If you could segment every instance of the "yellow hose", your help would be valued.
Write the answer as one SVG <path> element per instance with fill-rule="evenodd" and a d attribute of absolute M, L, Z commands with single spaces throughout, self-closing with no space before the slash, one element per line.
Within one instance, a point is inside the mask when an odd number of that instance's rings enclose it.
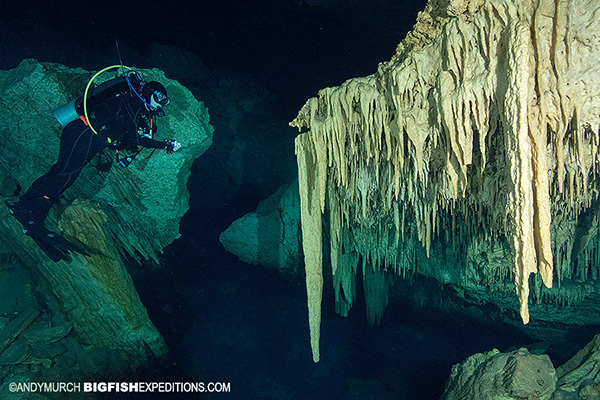
<path fill-rule="evenodd" d="M 124 68 L 130 70 L 132 69 L 123 65 L 112 65 L 101 70 L 94 75 L 93 76 L 89 81 L 85 89 L 83 103 L 84 115 L 88 125 L 95 135 L 97 132 L 93 127 L 88 117 L 87 106 L 87 95 L 90 87 L 95 78 L 102 73 L 110 69 L 117 68 Z"/>

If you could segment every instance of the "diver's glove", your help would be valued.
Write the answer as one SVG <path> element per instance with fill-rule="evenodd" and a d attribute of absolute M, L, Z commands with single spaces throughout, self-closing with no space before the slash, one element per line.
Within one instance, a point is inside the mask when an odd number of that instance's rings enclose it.
<path fill-rule="evenodd" d="M 181 144 L 178 142 L 174 140 L 165 140 L 165 144 L 166 152 L 169 154 L 171 154 L 181 148 Z"/>

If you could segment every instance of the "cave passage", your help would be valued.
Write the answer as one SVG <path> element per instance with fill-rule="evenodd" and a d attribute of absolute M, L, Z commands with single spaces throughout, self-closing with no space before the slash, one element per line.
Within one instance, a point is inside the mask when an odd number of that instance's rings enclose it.
<path fill-rule="evenodd" d="M 330 281 L 325 283 L 320 364 L 314 364 L 310 352 L 304 279 L 285 279 L 276 273 L 243 263 L 222 248 L 217 237 L 236 219 L 255 209 L 257 203 L 297 176 L 293 142 L 296 132 L 287 125 L 307 99 L 316 95 L 321 88 L 338 85 L 348 79 L 375 73 L 378 63 L 389 59 L 425 4 L 421 1 L 374 1 L 372 5 L 352 0 L 312 1 L 277 0 L 172 2 L 160 6 L 148 1 L 113 2 L 67 1 L 57 4 L 7 0 L 0 3 L 0 46 L 3 50 L 0 69 L 10 69 L 27 57 L 95 70 L 118 62 L 114 39 L 118 39 L 122 61 L 150 68 L 155 60 L 168 76 L 179 80 L 207 105 L 215 129 L 213 146 L 195 163 L 189 184 L 191 208 L 180 224 L 182 237 L 165 250 L 162 269 L 132 267 L 132 275 L 149 314 L 173 350 L 175 368 L 149 375 L 160 380 L 231 382 L 232 396 L 206 395 L 201 398 L 270 399 L 356 399 L 440 398 L 451 367 L 473 353 L 530 344 L 531 339 L 517 330 L 428 311 L 398 299 L 392 300 L 378 328 L 368 328 L 360 291 L 354 308 L 346 319 L 335 315 Z M 181 62 L 197 63 L 198 59 L 206 70 L 187 70 Z M 586 333 L 579 339 L 582 346 L 592 337 Z M 270 145 L 258 152 L 256 142 Z"/>

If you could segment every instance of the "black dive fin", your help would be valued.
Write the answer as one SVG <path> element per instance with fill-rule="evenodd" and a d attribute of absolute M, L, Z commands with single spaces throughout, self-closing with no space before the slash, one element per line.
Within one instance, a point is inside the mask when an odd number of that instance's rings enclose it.
<path fill-rule="evenodd" d="M 56 262 L 63 260 L 71 260 L 70 252 L 76 252 L 86 256 L 90 255 L 84 248 L 69 241 L 58 234 L 50 231 L 42 224 L 38 223 L 28 222 L 29 213 L 25 210 L 18 210 L 7 202 L 5 202 L 11 214 L 22 224 L 24 233 L 31 237 L 45 254 L 51 259 Z"/>
<path fill-rule="evenodd" d="M 81 246 L 66 239 L 60 235 L 50 231 L 45 235 L 50 238 L 55 246 L 63 251 L 71 252 L 75 252 L 81 254 L 85 256 L 90 256 L 90 254 Z"/>
<path fill-rule="evenodd" d="M 53 238 L 51 238 L 44 234 L 32 234 L 31 237 L 36 243 L 39 247 L 52 261 L 57 262 L 61 260 L 71 261 L 71 257 L 69 252 L 59 246 L 57 246 Z"/>
<path fill-rule="evenodd" d="M 55 262 L 63 260 L 71 261 L 71 253 L 79 253 L 85 256 L 91 255 L 82 247 L 69 241 L 58 234 L 50 231 L 45 228 L 41 229 L 36 229 L 33 233 L 31 229 L 28 234 L 47 255 L 51 259 Z"/>

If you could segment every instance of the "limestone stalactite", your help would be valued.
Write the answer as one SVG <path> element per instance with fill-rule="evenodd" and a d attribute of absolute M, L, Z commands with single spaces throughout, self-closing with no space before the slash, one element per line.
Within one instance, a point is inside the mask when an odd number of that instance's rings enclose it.
<path fill-rule="evenodd" d="M 329 216 L 332 268 L 335 285 L 338 312 L 352 305 L 352 289 L 359 258 L 375 269 L 391 269 L 402 276 L 415 273 L 415 243 L 421 243 L 429 255 L 436 238 L 464 249 L 478 248 L 469 244 L 507 240 L 512 249 L 513 271 L 493 273 L 499 277 L 513 276 L 523 322 L 529 322 L 528 299 L 531 273 L 539 273 L 546 288 L 575 272 L 570 264 L 574 235 L 565 234 L 570 228 L 559 228 L 554 221 L 576 217 L 592 204 L 598 193 L 597 181 L 600 103 L 600 65 L 600 27 L 593 21 L 600 12 L 600 4 L 584 0 L 567 2 L 546 0 L 430 1 L 406 39 L 400 43 L 395 56 L 369 77 L 351 79 L 338 87 L 324 89 L 307 102 L 291 125 L 306 130 L 297 137 L 303 232 L 310 231 L 310 238 L 304 238 L 309 306 L 314 359 L 318 361 L 318 333 L 314 325 L 319 320 L 322 283 L 321 213 Z M 589 248 L 585 254 L 598 254 Z"/>
<path fill-rule="evenodd" d="M 299 166 L 299 183 L 300 191 L 306 195 L 301 197 L 301 212 L 303 216 L 302 231 L 303 245 L 306 262 L 306 280 L 308 300 L 309 324 L 311 339 L 311 346 L 313 350 L 313 358 L 314 362 L 319 362 L 319 346 L 321 315 L 321 306 L 323 285 L 322 264 L 322 242 L 321 238 L 322 232 L 320 191 L 319 182 L 319 164 L 312 158 L 317 149 L 310 147 L 314 144 L 310 141 L 304 143 L 299 139 L 296 143 L 296 150 Z"/>

